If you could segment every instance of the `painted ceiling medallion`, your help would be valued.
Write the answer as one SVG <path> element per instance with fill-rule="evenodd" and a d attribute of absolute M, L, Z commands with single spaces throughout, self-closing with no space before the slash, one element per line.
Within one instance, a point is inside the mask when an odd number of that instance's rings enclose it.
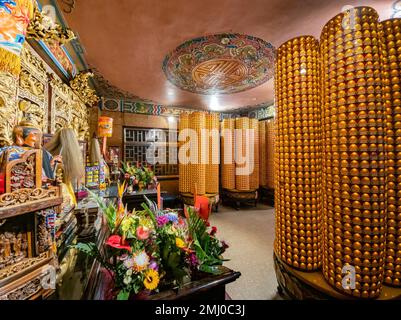
<path fill-rule="evenodd" d="M 163 70 L 168 80 L 180 88 L 187 91 L 204 94 L 223 94 L 239 92 L 253 88 L 265 82 L 273 77 L 274 71 L 274 66 L 275 48 L 269 43 L 258 38 L 246 35 L 234 34 L 217 34 L 198 38 L 185 42 L 166 57 L 163 63 Z"/>

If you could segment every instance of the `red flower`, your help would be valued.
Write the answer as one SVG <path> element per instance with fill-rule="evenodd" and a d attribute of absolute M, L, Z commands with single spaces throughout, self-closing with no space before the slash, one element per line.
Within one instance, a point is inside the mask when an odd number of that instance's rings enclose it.
<path fill-rule="evenodd" d="M 106 245 L 110 246 L 117 249 L 125 249 L 131 252 L 131 248 L 126 241 L 123 242 L 121 237 L 118 235 L 111 235 L 106 242 Z"/>
<path fill-rule="evenodd" d="M 210 232 L 211 237 L 212 236 L 216 234 L 217 230 L 217 227 L 213 226 L 211 231 Z"/>

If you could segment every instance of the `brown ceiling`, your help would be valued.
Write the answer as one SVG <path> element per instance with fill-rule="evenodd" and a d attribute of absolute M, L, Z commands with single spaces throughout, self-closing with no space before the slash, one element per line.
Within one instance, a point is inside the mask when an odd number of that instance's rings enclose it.
<path fill-rule="evenodd" d="M 346 5 L 360 6 L 367 5 L 376 9 L 379 13 L 381 20 L 388 19 L 392 12 L 391 7 L 395 0 L 278 0 L 112 0 L 77 0 L 75 8 L 71 14 L 64 14 L 70 27 L 77 33 L 86 52 L 86 58 L 90 66 L 94 67 L 113 85 L 134 95 L 166 105 L 187 106 L 208 109 L 212 101 L 212 96 L 193 93 L 181 90 L 168 81 L 162 69 L 163 60 L 167 54 L 186 41 L 197 37 L 219 33 L 238 33 L 258 37 L 277 47 L 288 39 L 301 35 L 311 35 L 319 37 L 323 25 Z M 226 110 L 273 101 L 273 81 L 271 80 L 255 88 L 239 93 L 219 95 L 214 101 L 221 110 Z"/>

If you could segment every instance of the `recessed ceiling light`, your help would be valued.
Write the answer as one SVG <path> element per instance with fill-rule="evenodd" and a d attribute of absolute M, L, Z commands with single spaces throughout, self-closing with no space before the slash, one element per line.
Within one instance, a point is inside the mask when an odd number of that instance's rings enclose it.
<path fill-rule="evenodd" d="M 218 99 L 216 95 L 212 95 L 210 100 L 210 104 L 209 106 L 210 110 L 214 111 L 218 111 L 220 109 L 220 105 Z"/>

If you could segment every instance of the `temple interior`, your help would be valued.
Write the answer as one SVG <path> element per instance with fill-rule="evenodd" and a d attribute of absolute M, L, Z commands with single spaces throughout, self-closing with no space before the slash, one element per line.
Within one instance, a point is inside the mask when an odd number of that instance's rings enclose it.
<path fill-rule="evenodd" d="M 396 300 L 401 298 L 401 0 L 302 0 L 169 0 L 0 0 L 0 300 L 211 300 Z"/>

